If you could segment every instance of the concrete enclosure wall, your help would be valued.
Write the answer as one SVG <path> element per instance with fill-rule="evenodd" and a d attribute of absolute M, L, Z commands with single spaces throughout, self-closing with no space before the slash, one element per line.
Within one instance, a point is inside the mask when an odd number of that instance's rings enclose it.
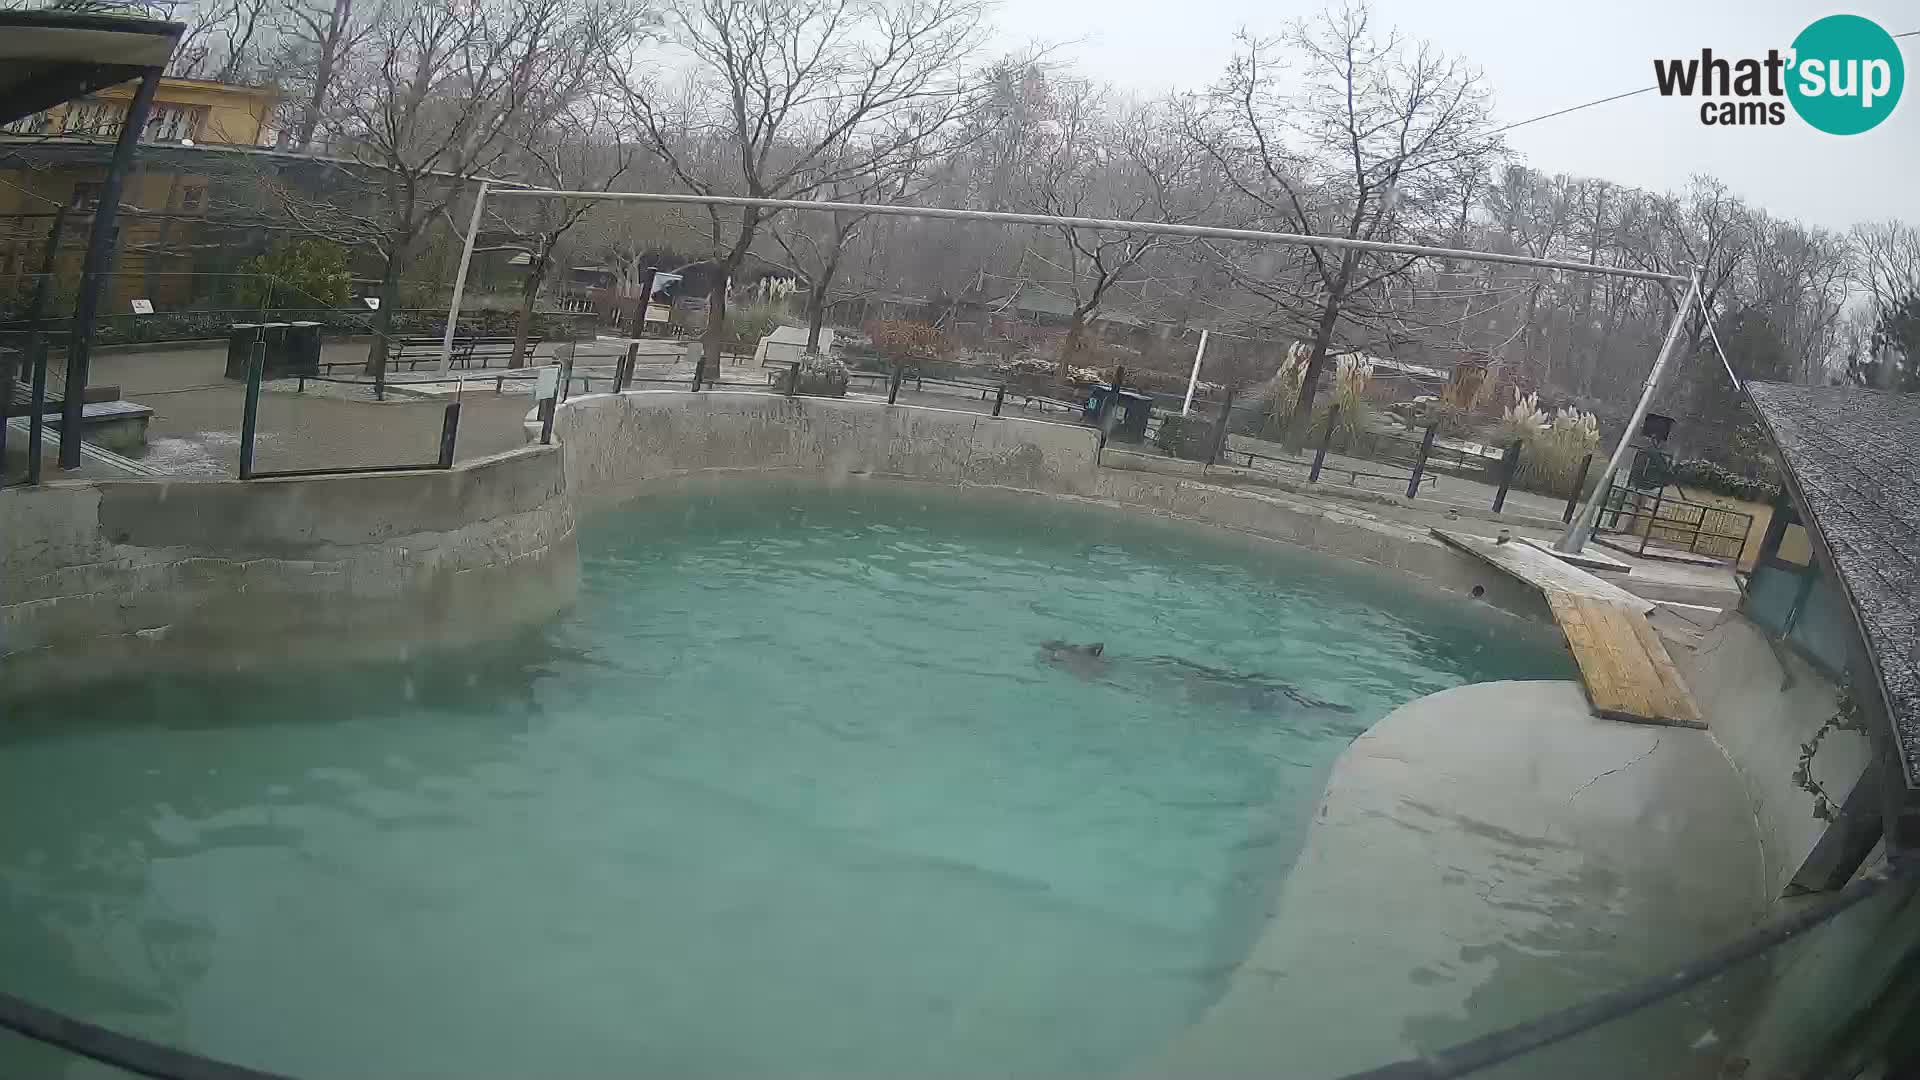
<path fill-rule="evenodd" d="M 636 493 L 652 480 L 704 472 L 806 470 L 842 475 L 876 475 L 1076 494 L 1092 493 L 1098 438 L 1091 428 L 961 412 L 839 399 L 730 392 L 654 391 L 586 396 L 568 402 L 556 413 L 555 438 L 565 446 L 568 487 L 584 506 L 615 501 Z"/>
<path fill-rule="evenodd" d="M 886 406 L 867 401 L 727 392 L 648 391 L 584 396 L 567 402 L 555 414 L 555 440 L 565 446 L 568 489 L 583 508 L 620 501 L 668 479 L 737 471 L 814 473 L 830 478 L 869 476 L 1014 489 L 1167 516 L 1276 540 L 1397 570 L 1512 613 L 1552 623 L 1544 601 L 1533 589 L 1414 530 L 1369 514 L 1275 491 L 1235 489 L 1188 478 L 1100 468 L 1097 435 L 1090 427 L 911 406 Z"/>
<path fill-rule="evenodd" d="M 556 448 L 533 447 L 439 471 L 251 481 L 75 482 L 0 490 L 0 687 L 14 692 L 149 670 L 223 670 L 283 660 L 303 663 L 400 656 L 422 643 L 458 643 L 553 614 L 576 595 L 578 575 L 573 513 Z"/>

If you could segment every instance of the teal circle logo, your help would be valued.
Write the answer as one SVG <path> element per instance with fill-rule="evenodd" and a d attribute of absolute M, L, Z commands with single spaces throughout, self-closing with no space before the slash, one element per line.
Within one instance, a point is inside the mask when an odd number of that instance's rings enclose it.
<path fill-rule="evenodd" d="M 1869 19 L 1854 15 L 1830 15 L 1811 24 L 1795 38 L 1787 94 L 1795 110 L 1807 123 L 1828 134 L 1851 135 L 1869 131 L 1887 118 L 1899 100 L 1904 82 L 1904 67 L 1899 45 L 1887 31 Z"/>

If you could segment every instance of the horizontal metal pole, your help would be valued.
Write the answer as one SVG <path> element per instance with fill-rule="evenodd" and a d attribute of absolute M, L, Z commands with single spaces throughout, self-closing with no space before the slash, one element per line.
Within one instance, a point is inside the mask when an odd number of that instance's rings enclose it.
<path fill-rule="evenodd" d="M 652 203 L 712 205 L 945 219 L 1204 238 L 1304 245 L 1337 249 L 1450 258 L 1667 282 L 1688 282 L 1685 275 L 1506 254 L 1324 236 L 1206 226 L 933 207 L 706 195 L 681 193 L 618 192 L 490 187 L 488 198 L 537 197 Z"/>
<path fill-rule="evenodd" d="M 358 466 L 271 471 L 256 471 L 251 474 L 250 479 L 293 478 L 392 472 L 435 471 L 447 471 L 449 466 L 436 463 L 415 463 L 417 464 Z"/>

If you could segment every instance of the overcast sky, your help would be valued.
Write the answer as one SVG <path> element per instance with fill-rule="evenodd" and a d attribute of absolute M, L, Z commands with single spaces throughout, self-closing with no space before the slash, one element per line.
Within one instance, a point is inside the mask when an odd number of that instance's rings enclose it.
<path fill-rule="evenodd" d="M 1907 87 L 1893 115 L 1868 134 L 1842 137 L 1824 135 L 1790 115 L 1785 127 L 1707 127 L 1698 122 L 1698 100 L 1644 95 L 1523 127 L 1508 134 L 1511 146 L 1537 169 L 1593 176 L 1654 190 L 1678 190 L 1697 171 L 1719 176 L 1747 199 L 1777 214 L 1842 229 L 1858 221 L 1896 217 L 1920 224 L 1920 38 L 1904 38 Z M 1920 4 L 1912 0 L 1855 0 L 1840 7 L 1812 0 L 1614 0 L 1606 4 L 1544 0 L 1374 0 L 1376 25 L 1390 25 L 1469 59 L 1483 70 L 1494 92 L 1497 113 L 1504 124 L 1653 83 L 1653 58 L 1697 55 L 1704 45 L 1730 57 L 1763 56 L 1769 47 L 1785 49 L 1804 26 L 1825 15 L 1847 12 L 1868 16 L 1893 34 L 1920 29 Z M 1216 76 L 1231 53 L 1231 34 L 1243 25 L 1261 33 L 1276 32 L 1288 19 L 1320 10 L 1315 0 L 1003 0 L 998 19 L 1006 45 L 1029 39 L 1071 43 L 1065 52 L 1080 72 L 1145 94 L 1203 86 Z"/>

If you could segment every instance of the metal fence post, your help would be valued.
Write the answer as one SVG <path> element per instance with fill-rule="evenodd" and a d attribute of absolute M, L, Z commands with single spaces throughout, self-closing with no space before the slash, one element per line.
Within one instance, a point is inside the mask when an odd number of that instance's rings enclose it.
<path fill-rule="evenodd" d="M 991 416 L 1000 417 L 1006 393 L 1006 383 L 1003 382 L 997 387 Z"/>
<path fill-rule="evenodd" d="M 1340 409 L 1339 402 L 1333 402 L 1329 409 L 1326 428 L 1314 458 L 1309 477 L 1309 483 L 1317 483 L 1336 428 Z"/>
<path fill-rule="evenodd" d="M 447 404 L 443 416 L 443 427 L 441 432 L 438 464 L 441 469 L 451 469 L 453 462 L 461 409 L 461 403 L 457 400 Z"/>
<path fill-rule="evenodd" d="M 637 362 L 638 341 L 630 344 L 621 363 L 617 368 L 614 393 L 618 394 L 625 391 L 632 378 Z"/>
<path fill-rule="evenodd" d="M 892 405 L 896 403 L 897 396 L 903 377 L 903 368 L 900 363 L 896 362 L 893 367 L 892 375 L 889 381 L 889 386 L 887 404 Z"/>
<path fill-rule="evenodd" d="M 1214 436 L 1211 442 L 1206 466 L 1211 467 L 1217 460 L 1219 454 L 1225 447 L 1228 436 L 1228 428 L 1235 388 L 1229 386 L 1225 389 L 1224 397 Z"/>
<path fill-rule="evenodd" d="M 1644 555 L 1647 547 L 1664 498 L 1664 483 L 1657 489 L 1651 513 L 1647 517 L 1646 526 L 1642 534 L 1642 541 L 1639 548 L 1639 553 Z"/>
<path fill-rule="evenodd" d="M 259 396 L 264 367 L 266 346 L 264 340 L 257 340 L 252 347 L 248 367 L 248 376 L 244 402 L 239 465 L 239 480 L 251 480 L 254 472 L 254 456 Z"/>
<path fill-rule="evenodd" d="M 556 410 L 554 398 L 545 398 L 539 402 L 539 413 L 542 425 L 540 441 L 542 445 L 550 445 Z"/>
<path fill-rule="evenodd" d="M 1499 514 L 1502 510 L 1512 482 L 1517 472 L 1517 465 L 1522 449 L 1522 442 L 1516 439 L 1508 448 L 1504 455 L 1500 482 L 1492 504 L 1492 511 Z"/>
<path fill-rule="evenodd" d="M 15 353 L 11 350 L 0 351 L 0 485 L 5 483 L 5 466 L 9 419 L 17 382 Z"/>
<path fill-rule="evenodd" d="M 1594 455 L 1590 452 L 1584 458 L 1579 469 L 1568 500 L 1563 518 L 1563 523 L 1571 523 L 1576 512 L 1584 486 Z"/>
<path fill-rule="evenodd" d="M 559 383 L 556 393 L 557 401 L 563 402 L 569 397 L 574 364 L 574 353 L 570 348 L 561 362 L 561 367 L 559 375 Z"/>
<path fill-rule="evenodd" d="M 801 376 L 801 363 L 793 360 L 790 364 L 790 370 L 784 395 L 790 397 L 796 396 Z"/>
<path fill-rule="evenodd" d="M 1412 472 L 1407 493 L 1409 499 L 1415 498 L 1422 479 L 1427 459 L 1432 449 L 1437 433 L 1438 423 L 1429 426 L 1424 434 Z"/>
<path fill-rule="evenodd" d="M 32 370 L 29 404 L 30 410 L 28 452 L 28 483 L 34 485 L 41 483 L 48 372 L 47 346 L 44 338 L 36 333 L 33 343 L 34 352 L 29 358 Z"/>

